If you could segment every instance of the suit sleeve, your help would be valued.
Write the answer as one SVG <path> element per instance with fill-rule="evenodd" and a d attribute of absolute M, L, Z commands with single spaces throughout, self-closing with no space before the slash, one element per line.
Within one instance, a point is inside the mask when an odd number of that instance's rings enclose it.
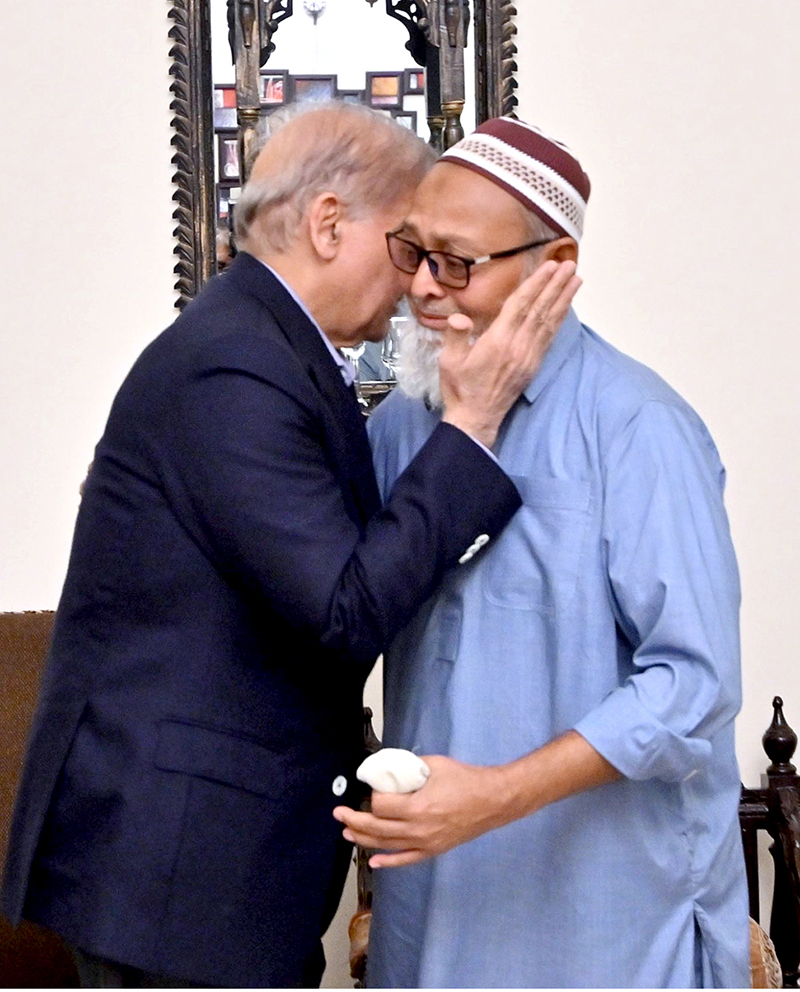
<path fill-rule="evenodd" d="M 652 401 L 636 414 L 613 442 L 607 459 L 603 535 L 610 592 L 619 627 L 633 648 L 633 673 L 574 728 L 624 775 L 633 779 L 657 778 L 680 782 L 702 769 L 711 756 L 712 738 L 738 711 L 741 700 L 738 628 L 739 588 L 738 573 L 722 498 L 723 470 L 709 436 L 689 411 Z"/>
<path fill-rule="evenodd" d="M 197 376 L 175 401 L 168 442 L 168 487 L 174 487 L 185 527 L 231 581 L 242 583 L 295 628 L 333 652 L 359 664 L 370 665 L 480 533 L 496 536 L 520 505 L 518 493 L 506 475 L 467 435 L 448 425 L 441 425 L 398 481 L 390 501 L 368 523 L 362 533 L 349 517 L 314 398 L 292 388 L 291 376 L 273 375 L 271 381 L 236 368 L 222 368 Z"/>

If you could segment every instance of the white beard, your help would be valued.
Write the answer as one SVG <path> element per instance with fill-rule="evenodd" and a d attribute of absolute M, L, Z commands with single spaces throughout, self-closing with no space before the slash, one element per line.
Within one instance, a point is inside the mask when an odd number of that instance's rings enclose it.
<path fill-rule="evenodd" d="M 399 386 L 406 395 L 413 399 L 421 399 L 432 408 L 438 409 L 442 407 L 442 399 L 438 359 L 443 343 L 443 335 L 418 323 L 413 317 L 409 317 L 402 332 L 400 343 L 400 362 L 396 373 Z"/>

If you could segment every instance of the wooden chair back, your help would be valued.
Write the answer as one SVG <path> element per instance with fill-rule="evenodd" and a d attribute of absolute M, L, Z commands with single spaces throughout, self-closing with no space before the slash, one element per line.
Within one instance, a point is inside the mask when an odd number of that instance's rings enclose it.
<path fill-rule="evenodd" d="M 41 675 L 51 636 L 54 614 L 50 612 L 27 612 L 23 613 L 0 613 L 0 866 L 4 865 L 14 803 L 25 754 L 27 736 L 36 703 Z M 25 921 L 16 930 L 0 915 L 0 988 L 71 988 L 79 986 L 77 971 L 71 955 L 60 938 L 49 931 Z"/>

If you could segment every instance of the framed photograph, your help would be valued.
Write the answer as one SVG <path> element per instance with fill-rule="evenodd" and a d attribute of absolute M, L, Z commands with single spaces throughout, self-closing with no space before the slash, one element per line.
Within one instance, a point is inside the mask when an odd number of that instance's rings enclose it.
<path fill-rule="evenodd" d="M 238 181 L 240 177 L 240 172 L 237 131 L 221 131 L 217 133 L 218 145 L 218 170 L 220 180 Z"/>
<path fill-rule="evenodd" d="M 365 90 L 338 90 L 336 94 L 336 99 L 344 101 L 345 103 L 362 104 L 366 104 L 366 95 Z"/>
<path fill-rule="evenodd" d="M 292 99 L 297 102 L 313 102 L 334 100 L 337 89 L 337 75 L 295 75 L 290 77 L 292 85 Z"/>
<path fill-rule="evenodd" d="M 424 69 L 418 68 L 413 69 L 405 69 L 403 75 L 403 92 L 405 95 L 418 94 L 424 94 L 425 90 L 425 73 Z"/>
<path fill-rule="evenodd" d="M 276 106 L 285 104 L 288 87 L 288 71 L 282 70 L 262 70 L 260 74 L 259 85 L 260 102 L 262 106 Z"/>
<path fill-rule="evenodd" d="M 214 84 L 214 128 L 237 128 L 237 109 L 235 84 Z"/>
<path fill-rule="evenodd" d="M 223 227 L 227 227 L 229 212 L 229 207 L 232 187 L 229 185 L 217 184 L 217 214 L 218 226 Z"/>
<path fill-rule="evenodd" d="M 411 130 L 416 133 L 417 129 L 417 111 L 392 111 L 391 116 L 396 120 L 398 124 Z"/>
<path fill-rule="evenodd" d="M 368 72 L 366 76 L 367 82 L 367 101 L 370 106 L 377 108 L 402 109 L 402 92 L 403 72 Z"/>

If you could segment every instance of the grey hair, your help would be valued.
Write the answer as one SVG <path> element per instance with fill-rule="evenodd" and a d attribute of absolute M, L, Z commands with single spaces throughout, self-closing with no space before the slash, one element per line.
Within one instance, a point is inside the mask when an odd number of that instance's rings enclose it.
<path fill-rule="evenodd" d="M 534 212 L 520 204 L 527 228 L 527 238 L 531 242 L 555 240 L 562 237 Z M 541 262 L 540 253 L 544 245 L 526 254 L 526 262 L 523 270 L 525 278 L 532 274 Z"/>
<path fill-rule="evenodd" d="M 560 237 L 552 228 L 533 211 L 523 207 L 523 210 L 528 228 L 528 236 L 531 242 L 549 240 L 554 240 Z"/>
<path fill-rule="evenodd" d="M 243 189 L 235 210 L 235 230 L 239 246 L 245 248 L 257 239 L 259 247 L 279 253 L 287 250 L 294 240 L 310 203 L 323 192 L 332 191 L 338 195 L 351 216 L 361 217 L 397 201 L 401 195 L 418 184 L 434 161 L 434 153 L 415 133 L 398 125 L 388 117 L 363 106 L 331 101 L 283 108 L 267 118 L 265 128 L 257 141 L 255 154 L 263 149 L 266 160 Z"/>

